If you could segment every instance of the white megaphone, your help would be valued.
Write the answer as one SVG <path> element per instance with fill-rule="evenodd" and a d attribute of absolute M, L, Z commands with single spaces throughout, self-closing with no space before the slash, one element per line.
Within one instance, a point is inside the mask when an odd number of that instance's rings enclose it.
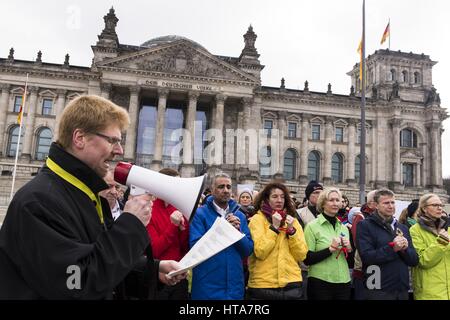
<path fill-rule="evenodd" d="M 205 185 L 207 174 L 198 177 L 190 178 L 186 178 L 174 177 L 162 174 L 158 172 L 124 162 L 119 162 L 116 167 L 114 173 L 114 180 L 121 184 L 129 186 L 133 185 L 146 190 L 151 194 L 169 203 L 178 209 L 190 221 L 196 209 Z"/>

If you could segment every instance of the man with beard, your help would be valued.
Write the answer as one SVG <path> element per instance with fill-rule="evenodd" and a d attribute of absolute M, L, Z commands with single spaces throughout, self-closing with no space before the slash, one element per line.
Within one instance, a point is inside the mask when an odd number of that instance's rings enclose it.
<path fill-rule="evenodd" d="M 237 203 L 231 199 L 231 180 L 230 176 L 224 173 L 219 173 L 212 179 L 212 191 L 211 196 L 207 198 L 206 203 L 201 207 L 197 209 L 190 226 L 190 233 L 189 237 L 190 247 L 194 246 L 211 227 L 218 217 L 225 219 L 239 231 L 244 233 L 244 237 L 229 247 L 223 250 L 214 256 L 208 259 L 193 269 L 192 282 L 192 293 L 191 295 L 193 300 L 243 300 L 245 289 L 243 267 L 242 260 L 248 257 L 253 251 L 253 244 L 245 215 L 239 211 L 239 207 Z"/>

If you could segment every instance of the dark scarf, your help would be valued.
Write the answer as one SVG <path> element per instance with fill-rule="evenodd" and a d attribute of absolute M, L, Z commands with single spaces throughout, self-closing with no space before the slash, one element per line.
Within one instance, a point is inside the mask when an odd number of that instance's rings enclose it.
<path fill-rule="evenodd" d="M 380 215 L 378 211 L 374 211 L 373 217 L 378 223 L 382 225 L 382 227 L 392 235 L 395 236 L 396 234 L 394 230 L 392 228 L 392 223 L 394 218 L 393 216 L 387 217 L 387 218 L 381 215 Z"/>
<path fill-rule="evenodd" d="M 449 242 L 449 235 L 447 229 L 448 225 L 446 220 L 442 218 L 437 219 L 433 219 L 423 214 L 421 214 L 418 218 L 418 222 L 421 227 L 438 237 L 438 242 L 442 243 L 443 244 L 448 244 Z"/>
<path fill-rule="evenodd" d="M 276 213 L 277 212 L 282 216 L 282 220 L 280 224 L 280 228 L 281 226 L 282 228 L 285 223 L 286 217 L 286 210 L 281 210 L 283 211 L 278 210 L 274 210 L 267 202 L 264 202 L 261 208 L 262 213 L 264 214 L 270 223 L 272 223 L 272 215 Z"/>
<path fill-rule="evenodd" d="M 369 208 L 367 204 L 364 204 L 361 209 L 361 213 L 363 214 L 364 218 L 366 218 L 372 214 L 375 210 L 376 209 L 373 209 Z"/>

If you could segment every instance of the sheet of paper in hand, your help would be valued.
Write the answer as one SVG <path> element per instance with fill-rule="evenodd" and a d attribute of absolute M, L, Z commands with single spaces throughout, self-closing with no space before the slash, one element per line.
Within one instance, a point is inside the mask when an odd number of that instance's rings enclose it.
<path fill-rule="evenodd" d="M 230 246 L 244 237 L 244 234 L 240 232 L 223 218 L 217 218 L 213 225 L 211 227 L 203 236 L 180 261 L 181 269 L 169 273 L 168 275 L 172 276 L 180 274 L 189 270 Z"/>

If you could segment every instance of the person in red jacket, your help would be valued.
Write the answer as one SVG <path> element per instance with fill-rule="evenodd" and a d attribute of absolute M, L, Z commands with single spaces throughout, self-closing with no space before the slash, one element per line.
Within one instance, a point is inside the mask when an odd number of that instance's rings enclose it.
<path fill-rule="evenodd" d="M 153 201 L 152 212 L 152 217 L 149 224 L 147 225 L 147 229 L 150 239 L 154 258 L 161 260 L 165 260 L 170 258 L 170 260 L 180 261 L 187 252 L 189 247 L 188 243 L 189 237 L 189 223 L 178 209 L 161 199 L 158 198 Z M 187 278 L 172 286 L 165 280 L 165 277 L 160 277 L 160 280 L 165 284 L 158 289 L 157 300 L 185 300 L 189 298 L 188 293 L 188 283 Z M 158 172 L 163 174 L 175 177 L 180 177 L 179 171 L 169 168 L 163 168 Z"/>

